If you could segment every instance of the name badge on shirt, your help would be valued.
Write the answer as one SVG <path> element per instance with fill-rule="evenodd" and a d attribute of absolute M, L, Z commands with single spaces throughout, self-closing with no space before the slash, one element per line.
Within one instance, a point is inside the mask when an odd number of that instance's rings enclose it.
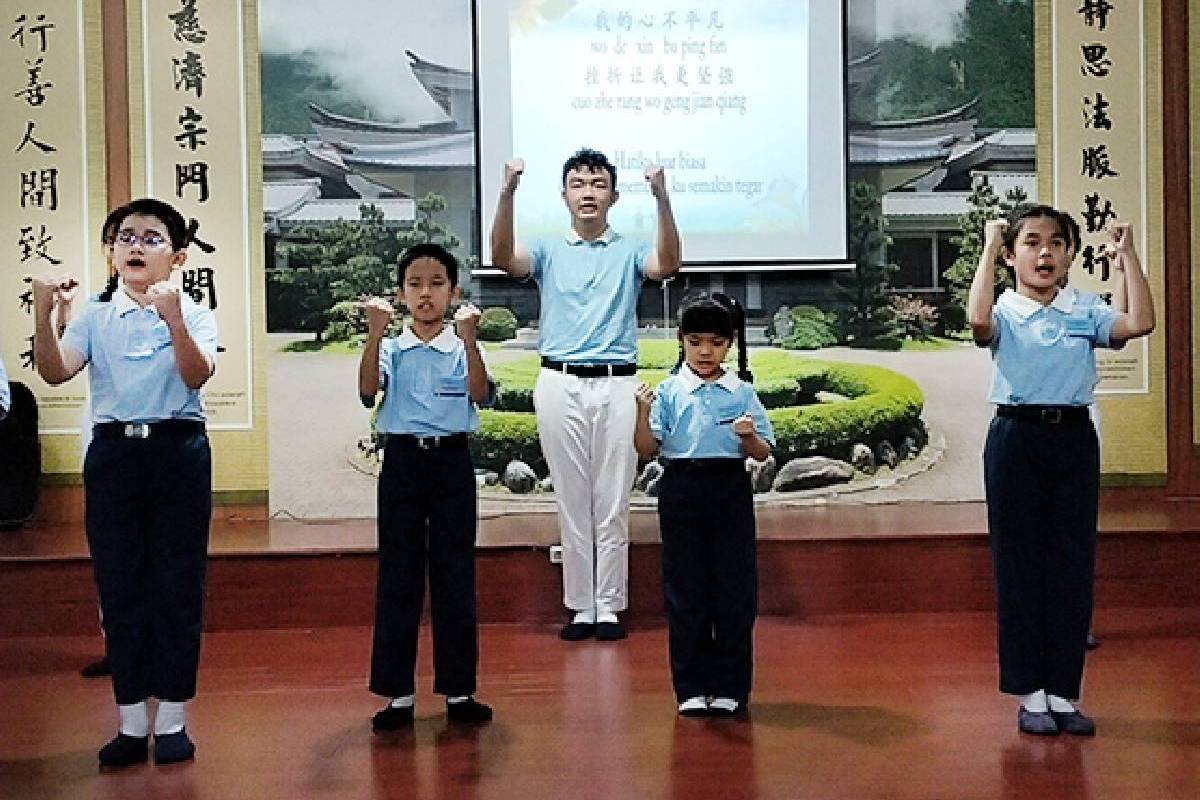
<path fill-rule="evenodd" d="M 1094 338 L 1096 331 L 1096 324 L 1088 310 L 1084 310 L 1077 312 L 1073 312 L 1068 315 L 1066 321 L 1066 332 L 1068 336 L 1079 337 Z"/>
<path fill-rule="evenodd" d="M 457 397 L 466 396 L 467 392 L 467 381 L 465 377 L 443 377 L 438 380 L 436 395 L 443 397 Z"/>

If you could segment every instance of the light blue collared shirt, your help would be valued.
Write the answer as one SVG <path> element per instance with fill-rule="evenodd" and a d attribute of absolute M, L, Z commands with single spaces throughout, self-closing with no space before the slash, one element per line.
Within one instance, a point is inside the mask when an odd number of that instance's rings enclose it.
<path fill-rule="evenodd" d="M 742 458 L 740 439 L 733 431 L 732 421 L 748 412 L 753 417 L 757 434 L 774 446 L 775 437 L 764 407 L 751 385 L 742 381 L 729 369 L 715 381 L 706 381 L 697 376 L 685 362 L 676 374 L 670 376 L 658 385 L 650 416 L 651 431 L 661 445 L 661 456 L 665 458 Z"/>
<path fill-rule="evenodd" d="M 1007 405 L 1088 405 L 1094 401 L 1093 390 L 1097 380 L 1094 349 L 1098 347 L 1119 348 L 1124 342 L 1113 344 L 1110 337 L 1117 313 L 1095 295 L 1081 293 L 1069 287 L 1059 291 L 1051 303 L 1045 306 L 1010 289 L 1003 293 L 993 308 L 994 337 L 989 344 L 993 360 L 993 378 L 988 400 L 993 403 Z"/>
<path fill-rule="evenodd" d="M 648 243 L 626 239 L 608 227 L 598 239 L 586 241 L 573 231 L 560 239 L 535 242 L 530 251 L 532 262 L 531 276 L 538 284 L 540 301 L 539 350 L 541 356 L 564 362 L 605 364 L 636 363 L 637 302 L 649 249 Z"/>
<path fill-rule="evenodd" d="M 8 413 L 11 408 L 11 393 L 8 378 L 2 358 L 0 358 L 0 419 L 3 419 Z"/>
<path fill-rule="evenodd" d="M 477 430 L 479 423 L 477 410 L 469 395 L 466 346 L 448 324 L 441 332 L 426 344 L 406 327 L 399 337 L 385 338 L 381 344 L 379 368 L 384 397 L 375 425 L 380 433 L 440 436 Z"/>
<path fill-rule="evenodd" d="M 115 422 L 150 422 L 168 419 L 205 420 L 202 389 L 188 389 L 179 371 L 168 327 L 152 306 L 140 307 L 119 285 L 110 302 L 90 301 L 82 313 L 69 324 L 62 340 L 62 346 L 81 353 L 88 363 L 93 423 Z M 181 302 L 185 326 L 198 347 L 215 363 L 218 341 L 215 318 L 211 310 L 196 303 L 184 292 Z"/>

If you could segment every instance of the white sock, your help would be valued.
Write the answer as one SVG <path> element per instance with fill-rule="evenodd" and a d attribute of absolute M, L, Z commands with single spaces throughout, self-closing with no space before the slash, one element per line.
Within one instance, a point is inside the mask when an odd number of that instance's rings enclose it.
<path fill-rule="evenodd" d="M 1047 710 L 1047 705 L 1046 694 L 1042 689 L 1035 692 L 1021 697 L 1021 705 L 1028 711 L 1036 713 L 1045 713 Z"/>
<path fill-rule="evenodd" d="M 415 695 L 413 694 L 393 698 L 388 705 L 393 708 L 410 708 L 414 707 L 415 701 Z"/>
<path fill-rule="evenodd" d="M 598 612 L 596 618 L 597 623 L 617 623 L 619 622 L 617 614 L 613 612 Z"/>
<path fill-rule="evenodd" d="M 447 696 L 446 700 L 447 704 L 456 704 L 466 702 L 471 699 L 471 695 L 463 695 L 459 696 Z"/>
<path fill-rule="evenodd" d="M 137 703 L 118 706 L 120 717 L 119 732 L 128 736 L 137 737 L 147 737 L 149 730 L 149 715 L 146 700 Z"/>
<path fill-rule="evenodd" d="M 697 711 L 707 709 L 708 705 L 706 697 L 702 696 L 696 696 L 686 700 L 679 704 L 678 709 L 680 713 L 687 711 Z"/>
<path fill-rule="evenodd" d="M 584 611 L 577 611 L 573 618 L 573 623 L 594 624 L 595 622 L 595 614 L 594 610 L 588 610 Z"/>
<path fill-rule="evenodd" d="M 709 708 L 724 711 L 731 712 L 736 711 L 739 705 L 738 701 L 725 697 L 716 697 L 709 704 Z"/>
<path fill-rule="evenodd" d="M 1059 713 L 1071 713 L 1077 710 L 1075 706 L 1069 701 L 1053 694 L 1047 693 L 1048 703 L 1050 710 Z"/>
<path fill-rule="evenodd" d="M 186 721 L 185 708 L 185 702 L 159 701 L 155 718 L 154 731 L 156 736 L 178 733 L 184 729 Z"/>

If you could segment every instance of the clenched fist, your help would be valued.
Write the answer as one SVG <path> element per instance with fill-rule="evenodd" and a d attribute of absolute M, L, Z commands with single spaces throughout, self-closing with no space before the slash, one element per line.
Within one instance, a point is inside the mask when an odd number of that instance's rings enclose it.
<path fill-rule="evenodd" d="M 662 165 L 650 164 L 645 167 L 644 172 L 644 176 L 649 186 L 651 194 L 657 199 L 661 200 L 667 198 L 667 191 L 665 181 L 665 175 Z"/>
<path fill-rule="evenodd" d="M 456 310 L 453 316 L 455 330 L 460 339 L 469 344 L 474 343 L 482 314 L 479 308 L 469 303 L 465 303 Z"/>
<path fill-rule="evenodd" d="M 517 158 L 506 161 L 504 168 L 504 183 L 502 189 L 503 193 L 512 193 L 516 190 L 525 169 L 525 161 L 520 158 Z"/>
<path fill-rule="evenodd" d="M 362 308 L 366 318 L 368 329 L 368 336 L 375 338 L 382 337 L 393 320 L 395 315 L 391 303 L 385 299 L 372 296 L 363 302 Z"/>

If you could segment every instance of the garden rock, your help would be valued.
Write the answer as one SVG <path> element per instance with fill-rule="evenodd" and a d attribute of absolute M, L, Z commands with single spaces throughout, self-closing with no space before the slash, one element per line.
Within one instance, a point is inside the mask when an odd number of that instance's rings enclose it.
<path fill-rule="evenodd" d="M 538 483 L 539 490 L 545 493 L 549 493 L 553 492 L 553 482 L 551 477 L 547 476 Z"/>
<path fill-rule="evenodd" d="M 915 439 L 911 436 L 906 436 L 901 441 L 897 449 L 898 456 L 904 461 L 917 455 L 919 448 Z"/>
<path fill-rule="evenodd" d="M 779 471 L 772 486 L 775 491 L 795 491 L 851 481 L 855 472 L 852 464 L 822 456 L 813 456 L 790 460 Z"/>
<path fill-rule="evenodd" d="M 532 491 L 537 484 L 537 477 L 535 472 L 526 464 L 520 461 L 514 460 L 505 467 L 503 475 L 503 483 L 512 493 L 524 494 Z"/>
<path fill-rule="evenodd" d="M 893 445 L 888 440 L 883 440 L 877 446 L 875 452 L 877 463 L 881 465 L 885 465 L 890 468 L 894 468 L 899 463 L 899 457 Z"/>
<path fill-rule="evenodd" d="M 764 461 L 757 461 L 751 458 L 745 459 L 745 467 L 750 476 L 753 493 L 770 492 L 777 472 L 777 462 L 772 454 Z"/>
<path fill-rule="evenodd" d="M 874 453 L 866 444 L 861 443 L 857 443 L 853 445 L 851 453 L 851 463 L 855 469 L 869 475 L 875 474 L 876 469 L 876 465 Z"/>
<path fill-rule="evenodd" d="M 634 488 L 641 491 L 648 491 L 648 488 L 651 483 L 656 483 L 663 473 L 664 469 L 660 463 L 652 460 L 648 462 L 634 482 Z"/>

